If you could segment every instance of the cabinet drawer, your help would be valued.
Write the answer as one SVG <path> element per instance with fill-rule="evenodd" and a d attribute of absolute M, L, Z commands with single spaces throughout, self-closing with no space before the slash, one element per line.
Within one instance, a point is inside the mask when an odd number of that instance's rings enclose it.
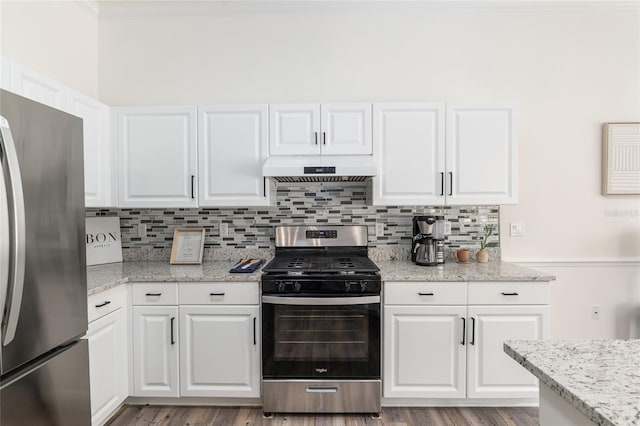
<path fill-rule="evenodd" d="M 259 290 L 257 282 L 238 282 L 226 283 L 218 282 L 216 283 L 181 283 L 179 286 L 179 300 L 181 305 L 255 305 L 259 304 Z"/>
<path fill-rule="evenodd" d="M 178 298 L 177 289 L 177 283 L 134 283 L 132 286 L 132 293 L 133 305 L 177 305 Z"/>
<path fill-rule="evenodd" d="M 465 305 L 467 302 L 467 284 L 463 282 L 385 282 L 385 290 L 384 301 L 385 305 Z"/>
<path fill-rule="evenodd" d="M 106 315 L 126 305 L 126 286 L 121 285 L 93 295 L 88 297 L 88 303 L 87 307 L 88 311 L 88 321 L 89 323 Z"/>
<path fill-rule="evenodd" d="M 550 304 L 550 286 L 549 282 L 541 283 L 504 282 L 506 283 L 469 283 L 469 288 L 468 301 L 469 305 L 487 305 L 530 304 L 534 305 L 539 304 Z"/>

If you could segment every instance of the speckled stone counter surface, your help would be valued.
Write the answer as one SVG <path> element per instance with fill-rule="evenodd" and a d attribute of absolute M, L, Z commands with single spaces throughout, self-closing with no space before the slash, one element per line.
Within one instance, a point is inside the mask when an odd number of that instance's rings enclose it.
<path fill-rule="evenodd" d="M 261 273 L 261 268 L 252 273 L 229 273 L 230 268 L 238 261 L 211 261 L 198 265 L 172 265 L 167 262 L 126 262 L 92 266 L 87 267 L 88 289 L 88 295 L 95 294 L 126 282 L 184 282 L 197 281 L 207 282 L 260 281 Z"/>
<path fill-rule="evenodd" d="M 442 266 L 430 267 L 416 265 L 408 261 L 376 261 L 376 265 L 380 268 L 383 281 L 446 281 L 493 282 L 532 281 L 545 282 L 555 280 L 554 276 L 543 273 L 511 263 L 499 262 L 478 263 L 474 262 L 465 263 L 449 262 Z"/>
<path fill-rule="evenodd" d="M 253 273 L 232 274 L 228 272 L 236 261 L 208 261 L 200 265 L 172 265 L 167 262 L 125 262 L 87 267 L 88 279 L 88 296 L 97 293 L 126 282 L 179 282 L 200 281 L 207 282 L 260 281 L 261 269 Z M 383 281 L 489 281 L 493 282 L 500 281 L 536 281 L 545 282 L 555 279 L 555 277 L 513 264 L 501 262 L 492 262 L 481 264 L 473 262 L 465 264 L 450 262 L 441 267 L 425 267 L 416 265 L 408 261 L 377 261 Z"/>
<path fill-rule="evenodd" d="M 505 352 L 593 422 L 603 425 L 640 425 L 640 340 L 630 340 L 532 341 L 507 341 L 504 345 Z"/>

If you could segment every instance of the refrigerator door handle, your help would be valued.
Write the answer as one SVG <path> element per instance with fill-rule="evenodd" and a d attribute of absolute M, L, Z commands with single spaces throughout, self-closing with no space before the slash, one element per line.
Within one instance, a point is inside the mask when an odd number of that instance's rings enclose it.
<path fill-rule="evenodd" d="M 10 298 L 10 302 L 7 308 L 7 317 L 2 319 L 3 332 L 1 345 L 6 346 L 14 339 L 19 317 L 22 301 L 24 281 L 26 255 L 25 251 L 26 241 L 26 232 L 24 198 L 18 159 L 13 139 L 6 119 L 0 116 L 0 125 L 2 150 L 6 159 L 7 172 L 10 188 L 12 217 L 10 218 L 14 231 L 10 236 L 11 240 L 10 244 L 14 249 L 14 255 L 10 262 L 10 269 L 13 273 L 9 280 L 13 282 L 9 292 L 8 288 L 6 297 Z"/>
<path fill-rule="evenodd" d="M 4 176 L 4 167 L 3 163 L 4 153 L 3 144 L 0 140 L 0 324 L 3 323 L 2 313 L 3 313 L 5 306 L 9 283 L 10 255 L 10 233 L 8 211 L 9 213 L 9 207 L 7 199 L 7 193 L 6 184 Z M 0 138 L 2 137 L 0 128 Z"/>

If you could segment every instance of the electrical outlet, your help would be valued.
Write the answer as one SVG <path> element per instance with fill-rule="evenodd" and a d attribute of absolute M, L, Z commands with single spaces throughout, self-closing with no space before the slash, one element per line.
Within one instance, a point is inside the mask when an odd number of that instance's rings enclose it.
<path fill-rule="evenodd" d="M 223 237 L 228 237 L 229 235 L 228 223 L 226 223 L 222 222 L 221 224 L 220 222 L 220 236 Z"/>
<path fill-rule="evenodd" d="M 515 237 L 521 237 L 525 235 L 525 231 L 524 224 L 522 223 L 510 223 L 510 236 Z"/>
<path fill-rule="evenodd" d="M 383 223 L 377 223 L 375 224 L 376 236 L 380 237 L 383 236 L 384 236 L 385 228 L 385 224 Z"/>
<path fill-rule="evenodd" d="M 591 311 L 591 319 L 595 320 L 599 320 L 600 318 L 600 306 L 598 305 L 593 305 Z"/>
<path fill-rule="evenodd" d="M 145 238 L 147 235 L 147 227 L 145 223 L 142 223 L 138 225 L 138 237 L 143 238 Z"/>
<path fill-rule="evenodd" d="M 445 223 L 445 227 L 444 232 L 445 236 L 447 236 L 451 235 L 452 230 L 452 226 L 450 222 L 446 221 Z"/>

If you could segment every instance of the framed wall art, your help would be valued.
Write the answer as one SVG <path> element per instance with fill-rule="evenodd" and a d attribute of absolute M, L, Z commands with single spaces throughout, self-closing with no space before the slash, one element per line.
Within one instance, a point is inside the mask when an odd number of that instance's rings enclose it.
<path fill-rule="evenodd" d="M 604 123 L 603 128 L 602 180 L 602 195 L 625 195 L 640 194 L 640 122 L 626 122 L 624 123 Z"/>
<path fill-rule="evenodd" d="M 202 264 L 203 255 L 205 232 L 205 228 L 179 228 L 174 230 L 174 233 L 170 264 Z"/>

